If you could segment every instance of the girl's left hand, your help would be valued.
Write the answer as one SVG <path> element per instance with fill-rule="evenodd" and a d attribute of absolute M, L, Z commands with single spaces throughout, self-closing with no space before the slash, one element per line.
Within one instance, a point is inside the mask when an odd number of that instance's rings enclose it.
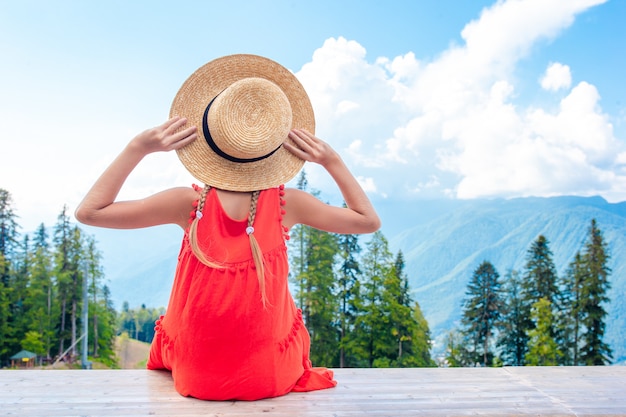
<path fill-rule="evenodd" d="M 317 163 L 323 166 L 325 166 L 334 160 L 338 158 L 338 154 L 328 144 L 309 132 L 302 129 L 294 129 L 289 132 L 289 137 L 293 142 L 293 144 L 287 141 L 283 142 L 283 147 L 296 156 L 306 161 Z"/>

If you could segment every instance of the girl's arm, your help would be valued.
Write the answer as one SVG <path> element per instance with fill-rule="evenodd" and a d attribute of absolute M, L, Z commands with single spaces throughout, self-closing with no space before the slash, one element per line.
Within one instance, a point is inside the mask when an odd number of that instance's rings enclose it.
<path fill-rule="evenodd" d="M 295 189 L 287 189 L 285 196 L 287 208 L 283 224 L 289 228 L 298 223 L 305 224 L 318 229 L 334 233 L 353 234 L 370 233 L 379 229 L 381 224 L 380 220 L 368 197 L 341 158 L 330 146 L 312 134 L 304 130 L 295 129 L 288 134 L 296 146 L 286 142 L 283 145 L 287 150 L 304 160 L 320 164 L 327 170 L 337 184 L 342 194 L 347 207 L 346 208 L 327 205 L 308 193 Z"/>
<path fill-rule="evenodd" d="M 161 125 L 145 131 L 135 137 L 131 141 L 98 179 L 94 184 L 76 210 L 75 215 L 79 222 L 90 225 L 111 228 L 139 228 L 168 223 L 173 223 L 186 227 L 191 204 L 198 195 L 190 188 L 173 188 L 140 200 L 126 201 L 116 201 L 119 192 L 128 176 L 143 158 L 150 153 L 178 149 L 195 140 L 197 136 L 195 127 L 180 129 L 186 124 L 186 119 L 175 117 Z"/>

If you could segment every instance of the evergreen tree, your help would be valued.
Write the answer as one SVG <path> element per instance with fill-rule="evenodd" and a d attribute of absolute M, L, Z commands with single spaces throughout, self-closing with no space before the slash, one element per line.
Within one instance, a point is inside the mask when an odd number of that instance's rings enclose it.
<path fill-rule="evenodd" d="M 71 356 L 77 356 L 77 344 L 80 321 L 80 312 L 83 302 L 83 292 L 86 270 L 85 262 L 82 261 L 86 258 L 83 233 L 80 228 L 76 225 L 72 227 L 72 234 L 70 258 L 71 271 L 70 304 L 71 347 L 72 345 Z"/>
<path fill-rule="evenodd" d="M 53 302 L 56 298 L 56 291 L 52 274 L 52 263 L 48 239 L 48 235 L 44 224 L 40 224 L 35 233 L 33 239 L 33 251 L 30 258 L 31 267 L 30 270 L 29 289 L 25 303 L 27 309 L 26 318 L 26 330 L 38 332 L 45 350 L 44 356 L 49 360 L 51 357 L 52 341 L 55 337 L 55 333 L 53 313 Z"/>
<path fill-rule="evenodd" d="M 397 346 L 394 353 L 389 355 L 390 363 L 396 366 L 401 363 L 402 359 L 412 356 L 411 345 L 413 329 L 415 323 L 413 319 L 410 294 L 408 292 L 408 280 L 404 271 L 405 266 L 404 257 L 400 250 L 397 254 L 389 274 L 385 278 L 383 284 L 383 308 L 389 313 L 389 327 L 392 338 Z"/>
<path fill-rule="evenodd" d="M 77 315 L 76 304 L 82 294 L 81 275 L 80 255 L 76 253 L 80 246 L 80 233 L 71 225 L 66 206 L 57 218 L 57 223 L 54 228 L 54 273 L 56 280 L 58 298 L 57 311 L 57 318 L 58 354 L 64 353 L 68 340 L 70 348 L 76 340 L 76 319 Z"/>
<path fill-rule="evenodd" d="M 472 342 L 474 355 L 476 355 L 476 361 L 481 360 L 484 367 L 488 366 L 494 356 L 489 345 L 493 337 L 503 309 L 501 300 L 499 274 L 493 265 L 488 261 L 483 261 L 474 272 L 466 292 L 467 297 L 463 304 L 462 322 L 465 336 Z"/>
<path fill-rule="evenodd" d="M 10 314 L 13 339 L 17 342 L 12 348 L 16 353 L 21 347 L 21 343 L 26 334 L 28 325 L 27 319 L 28 307 L 26 300 L 28 296 L 27 292 L 31 289 L 29 284 L 30 278 L 31 258 L 30 239 L 28 235 L 22 236 L 22 243 L 16 248 L 13 258 L 13 267 L 9 281 L 10 289 L 10 303 L 11 307 Z"/>
<path fill-rule="evenodd" d="M 412 335 L 412 361 L 414 361 L 411 366 L 422 367 L 435 367 L 436 364 L 431 355 L 431 335 L 428 323 L 421 310 L 419 303 L 415 300 L 414 307 L 414 318 L 416 326 Z"/>
<path fill-rule="evenodd" d="M 526 333 L 526 323 L 525 310 L 522 298 L 522 281 L 518 272 L 514 270 L 507 272 L 502 288 L 502 292 L 504 296 L 502 318 L 498 324 L 499 334 L 497 345 L 500 349 L 500 355 L 505 365 L 520 366 L 525 364 L 525 356 L 527 349 L 528 337 Z"/>
<path fill-rule="evenodd" d="M 359 262 L 356 256 L 361 252 L 357 235 L 350 234 L 338 235 L 338 242 L 340 263 L 338 273 L 338 281 L 337 281 L 339 305 L 339 329 L 340 333 L 339 356 L 339 368 L 357 366 L 356 360 L 350 351 L 351 333 L 354 329 L 355 321 L 358 314 L 359 287 L 358 283 L 360 272 Z"/>
<path fill-rule="evenodd" d="M 335 291 L 335 262 L 339 252 L 338 240 L 336 235 L 321 231 L 305 225 L 296 225 L 291 229 L 289 246 L 290 250 L 290 279 L 295 287 L 295 297 L 296 303 L 302 312 L 303 318 L 311 337 L 311 360 L 315 365 L 331 367 L 339 366 L 339 355 L 340 331 L 338 327 L 339 313 L 339 303 Z M 307 180 L 303 171 L 298 180 L 297 188 L 304 191 L 307 187 Z M 319 192 L 313 190 L 311 194 L 319 199 Z"/>
<path fill-rule="evenodd" d="M 531 312 L 531 319 L 535 325 L 528 332 L 529 341 L 528 344 L 528 350 L 525 356 L 525 361 L 527 365 L 536 366 L 554 366 L 558 364 L 561 353 L 551 331 L 554 327 L 553 318 L 550 301 L 545 298 L 541 298 L 540 300 L 534 303 Z"/>
<path fill-rule="evenodd" d="M 313 228 L 309 228 L 306 255 L 306 268 L 304 276 L 304 284 L 307 291 L 304 300 L 303 316 L 311 337 L 311 360 L 316 366 L 337 367 L 339 362 L 338 354 L 339 348 L 339 330 L 337 326 L 339 303 L 334 290 L 335 284 L 334 263 L 338 252 L 338 248 L 336 235 L 321 231 Z"/>
<path fill-rule="evenodd" d="M 12 206 L 12 198 L 9 192 L 0 188 L 0 362 L 8 358 L 19 345 L 19 341 L 15 338 L 15 328 L 13 322 L 14 317 L 12 314 L 13 307 L 12 288 L 12 282 L 15 251 L 18 245 L 18 226 L 16 220 L 17 216 L 14 212 Z"/>
<path fill-rule="evenodd" d="M 609 299 L 606 294 L 611 285 L 608 278 L 612 270 L 608 267 L 609 253 L 602 232 L 598 227 L 595 219 L 592 219 L 588 232 L 588 238 L 583 255 L 586 272 L 584 283 L 581 289 L 580 306 L 582 313 L 582 322 L 586 330 L 581 336 L 580 360 L 587 365 L 602 365 L 609 364 L 612 357 L 612 352 L 609 346 L 602 340 L 604 335 L 606 311 L 603 306 Z"/>
<path fill-rule="evenodd" d="M 306 265 L 306 252 L 307 234 L 310 228 L 305 225 L 297 224 L 291 230 L 289 234 L 289 238 L 290 280 L 296 286 L 295 295 L 295 300 L 298 307 L 304 311 L 304 298 L 306 293 L 306 289 L 304 285 L 304 281 Z M 304 169 L 297 180 L 297 189 L 303 191 L 307 190 L 308 184 Z"/>
<path fill-rule="evenodd" d="M 580 252 L 577 252 L 573 260 L 569 265 L 567 270 L 561 281 L 559 303 L 561 307 L 557 319 L 559 329 L 557 341 L 563 354 L 562 365 L 580 365 L 579 353 L 580 343 L 580 337 L 583 319 L 581 305 L 581 296 L 584 283 L 586 276 L 586 268 L 584 259 Z"/>
<path fill-rule="evenodd" d="M 383 291 L 382 304 L 383 310 L 387 312 L 389 319 L 390 345 L 389 353 L 386 360 L 390 366 L 398 367 L 432 366 L 432 361 L 430 357 L 430 333 L 426 322 L 421 312 L 419 305 L 413 301 L 410 294 L 408 278 L 405 272 L 405 264 L 403 252 L 399 251 L 392 266 L 383 283 Z"/>
<path fill-rule="evenodd" d="M 363 273 L 363 293 L 360 308 L 362 312 L 357 319 L 355 325 L 355 334 L 358 338 L 355 344 L 355 349 L 359 351 L 368 367 L 383 367 L 391 365 L 390 352 L 394 352 L 397 343 L 389 331 L 390 322 L 388 313 L 385 309 L 383 297 L 385 278 L 391 273 L 392 265 L 392 255 L 388 248 L 388 243 L 382 232 L 376 231 L 366 245 L 367 251 L 362 261 Z"/>
<path fill-rule="evenodd" d="M 101 296 L 94 308 L 98 318 L 97 325 L 98 338 L 92 338 L 92 340 L 97 340 L 98 346 L 97 345 L 98 360 L 111 367 L 116 367 L 116 353 L 115 348 L 117 313 L 113 305 L 109 288 L 104 284 L 101 289 Z M 164 314 L 164 309 L 161 309 L 161 314 Z"/>
<path fill-rule="evenodd" d="M 542 299 L 548 300 L 551 310 L 551 317 L 558 315 L 558 307 L 559 292 L 557 284 L 557 275 L 548 241 L 542 234 L 532 244 L 527 253 L 524 277 L 522 284 L 522 292 L 524 325 L 523 329 L 526 334 L 535 327 L 535 321 L 531 320 L 531 315 L 534 304 Z M 550 338 L 554 339 L 557 335 L 558 325 L 551 319 Z"/>
<path fill-rule="evenodd" d="M 86 267 L 86 271 L 89 282 L 88 292 L 89 296 L 89 314 L 90 328 L 89 340 L 92 346 L 91 351 L 94 357 L 103 357 L 107 358 L 107 352 L 114 352 L 114 335 L 116 330 L 114 309 L 110 309 L 104 294 L 105 288 L 108 292 L 108 288 L 102 284 L 104 277 L 104 273 L 101 264 L 102 255 L 97 248 L 93 237 L 86 237 L 85 241 L 84 260 Z M 109 316 L 113 313 L 113 318 Z M 111 330 L 106 328 L 111 326 Z"/>
<path fill-rule="evenodd" d="M 557 280 L 557 275 L 548 241 L 543 235 L 540 235 L 528 251 L 527 258 L 523 289 L 523 299 L 531 305 L 543 298 L 553 304 L 558 293 Z"/>
<path fill-rule="evenodd" d="M 5 260 L 10 261 L 18 244 L 18 232 L 17 215 L 13 212 L 12 203 L 13 205 L 11 194 L 7 191 L 0 188 L 0 253 L 4 258 Z M 3 283 L 8 284 L 9 274 L 9 270 L 8 265 L 4 265 L 0 271 L 0 279 Z"/>

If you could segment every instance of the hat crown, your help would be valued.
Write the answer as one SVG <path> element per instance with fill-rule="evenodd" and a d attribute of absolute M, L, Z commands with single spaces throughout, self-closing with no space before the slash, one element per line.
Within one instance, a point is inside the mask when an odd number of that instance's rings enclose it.
<path fill-rule="evenodd" d="M 262 78 L 251 77 L 242 79 L 233 83 L 215 97 L 209 108 L 207 118 L 208 129 L 215 144 L 220 150 L 231 157 L 242 159 L 250 159 L 257 158 L 270 153 L 280 147 L 287 137 L 292 124 L 292 112 L 289 100 L 281 88 L 269 80 Z"/>

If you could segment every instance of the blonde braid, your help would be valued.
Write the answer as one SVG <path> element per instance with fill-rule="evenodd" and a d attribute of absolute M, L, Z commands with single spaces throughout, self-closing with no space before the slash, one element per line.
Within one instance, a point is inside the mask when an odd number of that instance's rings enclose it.
<path fill-rule="evenodd" d="M 263 306 L 266 307 L 268 302 L 265 287 L 265 271 L 262 251 L 254 235 L 254 227 L 253 227 L 256 214 L 258 199 L 261 191 L 253 191 L 251 198 L 251 204 L 246 231 L 249 237 L 251 249 L 257 273 Z"/>
<path fill-rule="evenodd" d="M 249 237 L 252 254 L 257 273 L 263 306 L 267 307 L 268 301 L 265 289 L 265 271 L 262 251 L 254 235 L 254 223 L 260 191 L 253 191 L 251 198 L 251 205 L 249 213 L 246 231 Z M 190 245 L 195 256 L 204 264 L 213 268 L 224 268 L 224 266 L 214 261 L 208 259 L 199 246 L 197 236 L 197 231 L 198 223 L 202 217 L 202 213 L 210 187 L 206 184 L 201 193 L 196 212 L 195 217 L 190 227 L 189 234 Z"/>
<path fill-rule="evenodd" d="M 202 214 L 208 193 L 211 187 L 207 184 L 202 190 L 196 211 L 195 217 L 191 225 L 189 233 L 189 238 L 191 247 L 194 254 L 203 264 L 213 268 L 224 268 L 220 264 L 208 259 L 199 246 L 197 236 L 197 229 L 199 220 L 202 218 Z"/>

